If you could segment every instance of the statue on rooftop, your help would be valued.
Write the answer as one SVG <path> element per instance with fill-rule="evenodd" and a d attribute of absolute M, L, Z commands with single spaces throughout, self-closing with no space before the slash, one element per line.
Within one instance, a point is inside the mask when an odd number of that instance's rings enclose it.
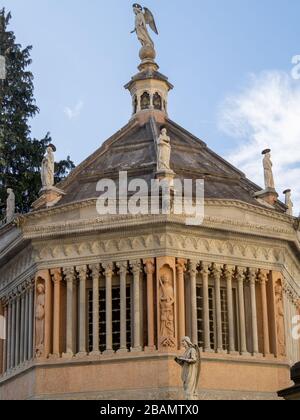
<path fill-rule="evenodd" d="M 6 222 L 9 223 L 13 221 L 15 214 L 15 195 L 12 189 L 8 187 L 7 191 L 8 197 L 7 196 L 6 215 Z"/>
<path fill-rule="evenodd" d="M 135 23 L 135 29 L 131 33 L 136 32 L 138 39 L 141 43 L 143 47 L 150 47 L 154 50 L 154 43 L 151 38 L 148 31 L 147 25 L 149 25 L 152 30 L 158 35 L 158 32 L 153 14 L 151 12 L 149 9 L 138 4 L 133 4 L 133 10 L 136 16 Z"/>
<path fill-rule="evenodd" d="M 287 214 L 291 216 L 293 216 L 293 209 L 294 205 L 292 201 L 292 192 L 289 188 L 287 191 L 286 189 L 283 193 L 285 196 L 285 203 L 287 207 Z"/>
<path fill-rule="evenodd" d="M 41 173 L 42 186 L 44 190 L 45 189 L 50 188 L 54 186 L 54 150 L 55 152 L 54 146 L 51 145 L 47 147 L 47 152 L 42 162 Z"/>
<path fill-rule="evenodd" d="M 261 152 L 264 156 L 263 163 L 264 170 L 265 188 L 267 189 L 271 189 L 275 190 L 275 185 L 273 173 L 273 164 L 271 160 L 271 151 L 272 150 L 268 149 Z"/>
<path fill-rule="evenodd" d="M 169 171 L 171 170 L 170 166 L 171 150 L 171 140 L 167 133 L 167 129 L 164 127 L 161 128 L 161 133 L 157 141 L 157 167 L 158 171 Z"/>

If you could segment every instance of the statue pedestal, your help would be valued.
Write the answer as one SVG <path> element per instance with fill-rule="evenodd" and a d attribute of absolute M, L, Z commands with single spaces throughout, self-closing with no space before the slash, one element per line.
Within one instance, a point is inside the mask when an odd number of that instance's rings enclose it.
<path fill-rule="evenodd" d="M 278 200 L 279 195 L 278 194 L 275 189 L 269 188 L 255 193 L 255 198 L 265 201 L 268 204 L 272 206 L 274 206 Z"/>
<path fill-rule="evenodd" d="M 295 385 L 290 388 L 278 392 L 278 396 L 285 399 L 286 400 L 292 400 L 296 401 L 296 400 L 300 401 L 300 362 L 293 367 L 292 366 L 291 373 L 291 379 L 294 383 Z"/>
<path fill-rule="evenodd" d="M 63 191 L 53 186 L 54 187 L 50 187 L 42 188 L 40 191 L 40 198 L 33 203 L 33 207 L 34 209 L 38 209 L 44 207 L 48 208 L 52 207 L 60 201 L 62 197 L 66 195 L 67 194 Z"/>
<path fill-rule="evenodd" d="M 158 170 L 156 173 L 156 179 L 160 180 L 158 181 L 162 181 L 164 180 L 168 181 L 170 186 L 173 187 L 174 185 L 175 172 L 171 170 Z"/>

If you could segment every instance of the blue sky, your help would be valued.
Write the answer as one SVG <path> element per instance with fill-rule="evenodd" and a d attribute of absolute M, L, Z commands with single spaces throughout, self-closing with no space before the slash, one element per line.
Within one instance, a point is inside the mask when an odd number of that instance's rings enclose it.
<path fill-rule="evenodd" d="M 172 119 L 205 141 L 213 149 L 236 164 L 258 183 L 263 183 L 260 151 L 269 146 L 275 151 L 273 157 L 279 192 L 288 187 L 293 187 L 297 210 L 300 210 L 300 187 L 296 186 L 300 175 L 300 133 L 297 122 L 300 118 L 300 81 L 291 79 L 292 57 L 300 55 L 299 0 L 164 0 L 147 0 L 143 5 L 149 7 L 155 15 L 160 36 L 154 36 L 160 69 L 176 87 L 169 97 L 169 114 Z M 5 0 L 0 3 L 13 13 L 12 27 L 21 45 L 33 44 L 33 72 L 35 76 L 35 93 L 41 112 L 32 123 L 33 136 L 41 137 L 49 130 L 58 149 L 57 158 L 71 155 L 76 164 L 84 159 L 127 122 L 131 113 L 130 95 L 122 87 L 137 70 L 139 45 L 135 36 L 129 34 L 134 25 L 132 1 L 124 0 L 25 0 Z"/>

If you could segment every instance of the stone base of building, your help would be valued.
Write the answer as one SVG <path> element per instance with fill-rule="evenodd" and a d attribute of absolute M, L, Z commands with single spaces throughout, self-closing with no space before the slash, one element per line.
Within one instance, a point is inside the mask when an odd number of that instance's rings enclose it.
<path fill-rule="evenodd" d="M 98 360 L 90 358 L 69 361 L 59 360 L 38 361 L 34 362 L 23 371 L 15 371 L 9 376 L 2 378 L 0 382 L 0 400 L 76 400 L 183 400 L 180 368 L 174 361 L 174 355 L 164 355 L 157 353 L 150 355 L 141 354 L 107 357 L 101 356 Z M 276 360 L 242 358 L 238 359 L 231 356 L 211 355 L 203 355 L 201 379 L 199 386 L 199 400 L 277 400 L 277 390 L 290 386 L 290 368 L 284 361 Z"/>

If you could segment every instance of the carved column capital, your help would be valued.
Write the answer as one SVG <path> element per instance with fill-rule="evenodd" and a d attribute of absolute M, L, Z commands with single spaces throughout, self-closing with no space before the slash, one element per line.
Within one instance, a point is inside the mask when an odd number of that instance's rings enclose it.
<path fill-rule="evenodd" d="M 269 271 L 265 270 L 259 270 L 258 277 L 258 279 L 261 285 L 265 285 L 268 281 L 268 279 Z"/>
<path fill-rule="evenodd" d="M 224 264 L 223 273 L 226 280 L 227 281 L 231 281 L 235 273 L 235 266 L 225 265 Z"/>
<path fill-rule="evenodd" d="M 110 277 L 110 279 L 113 275 L 114 264 L 112 262 L 109 262 L 102 264 L 103 270 L 104 268 L 106 278 Z"/>
<path fill-rule="evenodd" d="M 93 264 L 89 265 L 89 266 L 93 279 L 96 275 L 98 277 L 100 276 L 101 268 L 100 264 Z"/>
<path fill-rule="evenodd" d="M 192 275 L 196 275 L 198 271 L 198 268 L 199 264 L 198 260 L 189 260 L 188 266 L 188 270 L 191 276 Z"/>
<path fill-rule="evenodd" d="M 248 280 L 251 285 L 255 285 L 255 284 L 257 280 L 257 269 L 253 268 L 249 268 L 248 271 L 247 276 Z"/>
<path fill-rule="evenodd" d="M 155 271 L 155 260 L 154 258 L 150 258 L 143 261 L 144 265 L 144 269 L 146 274 L 149 275 L 154 275 Z"/>
<path fill-rule="evenodd" d="M 76 277 L 76 275 L 74 267 L 67 267 L 69 268 L 64 268 L 63 271 L 64 274 L 67 282 L 71 282 L 75 281 Z"/>
<path fill-rule="evenodd" d="M 77 274 L 78 272 L 79 280 L 82 281 L 86 281 L 87 277 L 87 266 L 85 265 L 81 266 L 77 266 L 76 268 Z"/>
<path fill-rule="evenodd" d="M 239 283 L 243 283 L 245 281 L 246 273 L 247 273 L 245 268 L 243 267 L 237 267 L 236 272 L 236 278 Z"/>
<path fill-rule="evenodd" d="M 59 269 L 55 269 L 51 270 L 51 274 L 53 277 L 53 279 L 54 283 L 58 283 L 62 281 L 62 272 L 60 268 Z"/>
<path fill-rule="evenodd" d="M 211 264 L 212 263 L 206 262 L 202 262 L 200 266 L 200 272 L 202 276 L 208 276 L 210 272 L 209 272 Z"/>
<path fill-rule="evenodd" d="M 123 262 L 118 262 L 117 261 L 116 266 L 118 270 L 120 275 L 127 275 L 128 271 L 128 262 L 126 261 L 121 261 Z"/>
<path fill-rule="evenodd" d="M 130 261 L 130 267 L 133 274 L 135 276 L 139 275 L 141 272 L 142 265 L 140 260 L 133 260 L 135 261 Z"/>
<path fill-rule="evenodd" d="M 219 280 L 220 280 L 220 279 L 222 275 L 222 265 L 214 263 L 213 263 L 211 268 L 211 272 L 214 278 L 214 279 Z"/>
<path fill-rule="evenodd" d="M 177 272 L 179 275 L 183 275 L 187 270 L 187 260 L 183 259 L 177 259 L 176 266 Z"/>

